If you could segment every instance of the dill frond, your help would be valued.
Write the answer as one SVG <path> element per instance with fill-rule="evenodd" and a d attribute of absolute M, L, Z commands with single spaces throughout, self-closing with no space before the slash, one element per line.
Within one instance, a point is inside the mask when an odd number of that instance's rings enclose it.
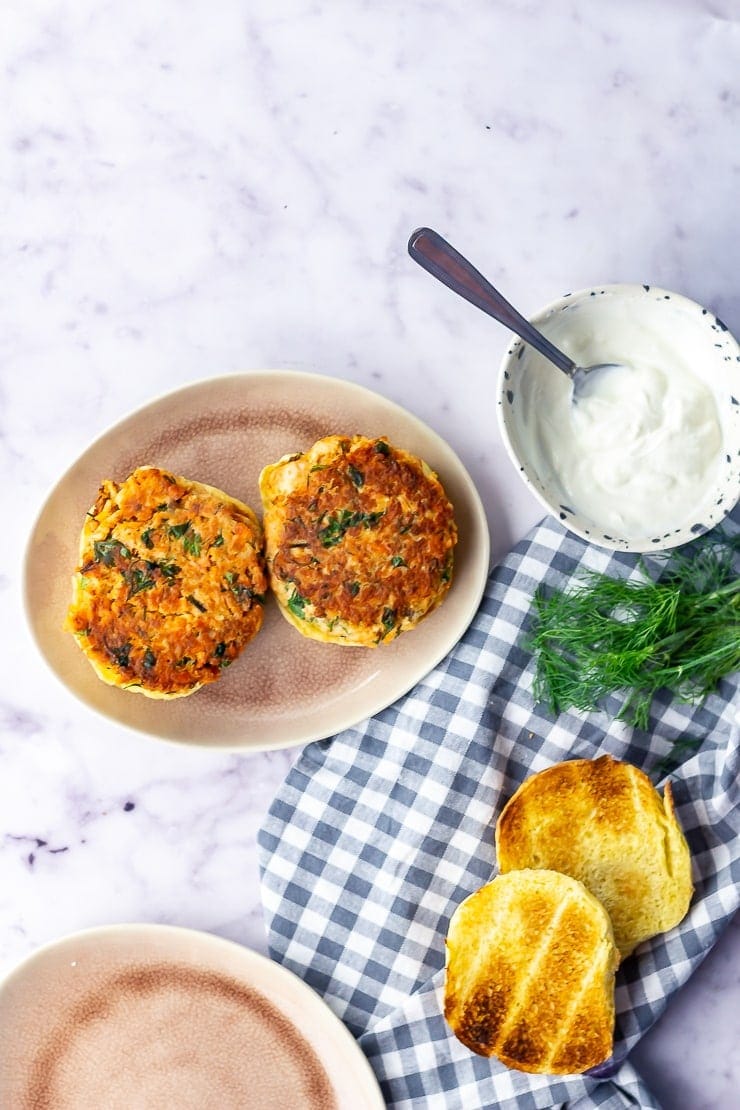
<path fill-rule="evenodd" d="M 639 564 L 640 578 L 620 579 L 592 571 L 566 590 L 550 592 L 541 587 L 534 599 L 534 619 L 524 645 L 536 655 L 534 697 L 556 713 L 572 708 L 584 711 L 598 709 L 608 695 L 621 694 L 623 701 L 618 717 L 641 728 L 647 728 L 653 695 L 664 689 L 684 702 L 698 702 L 715 689 L 722 677 L 740 669 L 740 578 L 734 568 L 734 554 L 740 550 L 740 536 L 699 539 L 690 554 L 673 554 L 658 580 L 651 579 L 644 562 Z"/>

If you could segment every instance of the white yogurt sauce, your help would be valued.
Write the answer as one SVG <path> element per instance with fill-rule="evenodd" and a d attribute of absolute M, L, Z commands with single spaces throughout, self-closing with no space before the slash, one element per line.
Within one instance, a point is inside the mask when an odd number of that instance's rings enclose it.
<path fill-rule="evenodd" d="M 569 379 L 534 352 L 526 361 L 520 381 L 519 433 L 527 442 L 526 452 L 545 485 L 559 486 L 563 505 L 590 519 L 606 533 L 629 540 L 660 535 L 685 523 L 694 509 L 705 501 L 721 460 L 722 435 L 714 395 L 692 369 L 703 356 L 699 342 L 693 351 L 690 334 L 678 326 L 675 335 L 657 335 L 619 306 L 602 302 L 592 321 L 588 312 L 567 310 L 548 320 L 542 331 L 580 365 L 608 362 L 623 364 L 592 379 L 576 404 L 572 403 Z"/>

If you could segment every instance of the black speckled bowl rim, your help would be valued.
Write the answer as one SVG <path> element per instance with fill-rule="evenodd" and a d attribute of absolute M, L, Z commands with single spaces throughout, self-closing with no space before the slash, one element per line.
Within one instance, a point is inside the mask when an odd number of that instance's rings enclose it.
<path fill-rule="evenodd" d="M 546 510 L 569 530 L 586 541 L 608 549 L 639 553 L 669 550 L 689 542 L 720 524 L 740 499 L 740 345 L 728 328 L 713 312 L 687 297 L 653 285 L 630 283 L 614 283 L 591 287 L 566 294 L 542 308 L 530 318 L 537 327 L 554 315 L 589 299 L 603 296 L 648 297 L 657 303 L 668 303 L 706 326 L 713 357 L 718 358 L 721 351 L 724 360 L 737 365 L 737 389 L 729 392 L 724 400 L 715 394 L 718 404 L 726 406 L 725 437 L 725 457 L 717 487 L 708 497 L 704 511 L 688 523 L 666 533 L 628 540 L 608 534 L 592 521 L 551 496 L 544 482 L 519 454 L 509 429 L 507 418 L 516 397 L 516 366 L 527 345 L 517 337 L 508 346 L 499 368 L 496 407 L 498 425 L 505 448 L 520 478 Z"/>

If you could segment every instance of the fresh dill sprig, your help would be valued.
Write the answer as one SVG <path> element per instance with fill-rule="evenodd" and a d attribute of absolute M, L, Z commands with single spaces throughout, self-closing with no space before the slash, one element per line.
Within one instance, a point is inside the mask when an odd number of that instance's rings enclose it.
<path fill-rule="evenodd" d="M 689 554 L 674 554 L 658 579 L 653 581 L 644 562 L 639 563 L 640 579 L 617 579 L 600 572 L 587 572 L 581 580 L 566 590 L 547 593 L 541 588 L 534 597 L 534 621 L 524 645 L 536 655 L 534 697 L 556 713 L 572 708 L 586 711 L 597 709 L 607 695 L 621 693 L 624 701 L 618 717 L 641 728 L 647 728 L 652 700 L 657 691 L 665 689 L 682 701 L 696 702 L 715 689 L 721 678 L 740 668 L 740 578 L 734 567 L 734 555 L 740 548 L 740 536 L 718 536 L 699 539 Z"/>

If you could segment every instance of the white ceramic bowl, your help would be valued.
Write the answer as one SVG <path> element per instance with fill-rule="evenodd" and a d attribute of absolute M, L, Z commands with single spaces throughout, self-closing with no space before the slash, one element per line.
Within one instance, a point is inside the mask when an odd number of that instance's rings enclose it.
<path fill-rule="evenodd" d="M 683 296 L 653 286 L 622 284 L 597 287 L 566 295 L 538 312 L 531 321 L 577 362 L 577 345 L 587 337 L 592 362 L 623 362 L 639 366 L 637 344 L 648 342 L 651 350 L 690 354 L 691 373 L 711 392 L 722 441 L 716 464 L 697 495 L 682 503 L 671 518 L 654 525 L 666 505 L 657 494 L 653 501 L 655 516 L 649 510 L 643 523 L 619 530 L 604 496 L 597 511 L 580 509 L 550 454 L 543 462 L 542 433 L 532 431 L 533 419 L 541 420 L 541 408 L 534 412 L 534 381 L 543 373 L 561 374 L 518 337 L 511 343 L 502 361 L 498 378 L 497 415 L 504 444 L 522 479 L 548 511 L 574 533 L 589 541 L 609 549 L 639 552 L 663 550 L 684 544 L 719 524 L 740 499 L 740 345 L 715 314 Z M 570 433 L 567 426 L 562 426 L 563 444 Z M 627 322 L 624 328 L 614 328 L 615 319 Z M 561 419 L 548 412 L 548 420 Z"/>

